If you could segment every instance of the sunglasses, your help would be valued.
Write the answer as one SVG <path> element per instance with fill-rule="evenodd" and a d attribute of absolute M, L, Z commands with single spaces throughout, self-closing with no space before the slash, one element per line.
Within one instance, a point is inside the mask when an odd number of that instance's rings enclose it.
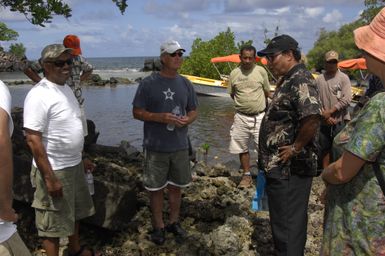
<path fill-rule="evenodd" d="M 326 61 L 326 63 L 331 64 L 336 64 L 339 62 L 336 60 L 329 60 L 331 61 Z"/>
<path fill-rule="evenodd" d="M 69 59 L 65 60 L 61 60 L 51 61 L 47 61 L 45 62 L 52 63 L 57 67 L 61 68 L 64 67 L 65 63 L 66 64 L 69 66 L 73 64 L 73 60 L 72 59 Z"/>
<path fill-rule="evenodd" d="M 178 55 L 180 57 L 184 56 L 183 55 L 183 52 L 175 52 L 170 54 L 168 54 L 172 57 L 176 57 Z"/>
<path fill-rule="evenodd" d="M 278 53 L 271 55 L 267 55 L 265 56 L 266 58 L 269 62 L 273 62 L 275 58 L 281 54 L 282 54 L 282 52 L 278 52 Z"/>

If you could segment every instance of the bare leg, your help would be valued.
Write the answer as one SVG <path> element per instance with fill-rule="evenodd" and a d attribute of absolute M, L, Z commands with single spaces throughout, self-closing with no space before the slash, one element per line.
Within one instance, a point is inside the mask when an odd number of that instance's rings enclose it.
<path fill-rule="evenodd" d="M 43 240 L 42 245 L 43 243 L 43 248 L 45 249 L 47 256 L 58 256 L 59 254 L 59 238 L 52 238 L 44 237 Z"/>
<path fill-rule="evenodd" d="M 164 228 L 163 215 L 163 206 L 164 194 L 163 196 L 164 191 L 162 188 L 161 190 L 155 191 L 149 191 L 150 199 L 150 206 L 152 214 L 152 224 L 154 228 Z"/>
<path fill-rule="evenodd" d="M 240 188 L 247 188 L 251 186 L 252 182 L 252 178 L 250 174 L 244 175 L 247 173 L 249 173 L 250 169 L 250 157 L 249 152 L 244 152 L 246 153 L 240 153 L 239 155 L 242 171 L 243 169 L 243 174 L 244 174 L 238 186 Z"/>
<path fill-rule="evenodd" d="M 181 188 L 172 185 L 168 185 L 168 192 L 170 212 L 169 221 L 170 223 L 174 223 L 178 221 L 179 219 L 181 203 Z"/>
<path fill-rule="evenodd" d="M 240 153 L 239 155 L 241 166 L 242 169 L 244 173 L 247 172 L 249 172 L 250 166 L 250 157 L 249 152 L 244 152 L 246 153 Z"/>
<path fill-rule="evenodd" d="M 73 254 L 74 254 L 79 251 L 81 247 L 80 248 L 79 233 L 79 221 L 75 222 L 75 230 L 74 234 L 68 237 L 69 242 L 68 247 L 70 253 Z"/>

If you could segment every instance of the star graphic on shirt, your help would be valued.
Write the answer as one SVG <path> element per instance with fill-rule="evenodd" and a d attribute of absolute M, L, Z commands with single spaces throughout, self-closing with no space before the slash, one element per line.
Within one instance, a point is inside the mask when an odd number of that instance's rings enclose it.
<path fill-rule="evenodd" d="M 173 96 L 175 93 L 174 91 L 173 93 L 169 87 L 167 91 L 163 91 L 163 92 L 165 95 L 165 100 L 169 99 L 173 100 Z"/>

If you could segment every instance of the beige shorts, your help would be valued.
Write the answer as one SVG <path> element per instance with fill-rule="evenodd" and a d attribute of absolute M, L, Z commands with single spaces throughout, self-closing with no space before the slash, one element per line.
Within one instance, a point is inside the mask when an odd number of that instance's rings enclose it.
<path fill-rule="evenodd" d="M 233 125 L 231 126 L 230 133 L 230 137 L 229 152 L 233 154 L 237 154 L 244 153 L 248 152 L 251 140 L 253 141 L 255 149 L 258 149 L 259 130 L 260 128 L 261 122 L 264 116 L 264 111 L 258 115 L 254 116 L 247 116 L 239 113 L 235 113 Z"/>
<path fill-rule="evenodd" d="M 40 172 L 33 166 L 31 177 L 34 181 L 36 185 L 36 189 L 32 205 L 35 209 L 36 219 L 36 226 L 38 230 L 38 235 L 42 237 L 66 237 L 71 235 L 74 233 L 75 221 L 91 216 L 95 213 L 94 205 L 85 180 L 83 162 L 75 166 L 53 171 L 58 179 L 59 179 L 63 186 L 63 197 L 59 198 L 52 198 L 47 192 L 46 187 Z"/>
<path fill-rule="evenodd" d="M 9 239 L 1 243 L 0 244 L 0 256 L 31 256 L 31 254 L 19 235 L 16 231 Z"/>
<path fill-rule="evenodd" d="M 164 153 L 145 150 L 144 169 L 143 182 L 145 188 L 150 191 L 156 191 L 160 190 L 164 188 L 169 184 L 179 187 L 184 187 L 188 186 L 192 179 L 189 156 L 188 150 L 183 150 L 171 153 Z"/>

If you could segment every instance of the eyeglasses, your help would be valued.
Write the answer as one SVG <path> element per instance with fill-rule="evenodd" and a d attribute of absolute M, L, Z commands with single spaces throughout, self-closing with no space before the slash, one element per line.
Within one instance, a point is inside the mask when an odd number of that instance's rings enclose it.
<path fill-rule="evenodd" d="M 271 55 L 267 55 L 265 56 L 266 58 L 269 62 L 273 62 L 277 56 L 281 55 L 282 53 L 283 52 L 278 52 L 278 53 Z"/>
<path fill-rule="evenodd" d="M 175 52 L 170 54 L 168 54 L 172 57 L 176 57 L 178 55 L 180 57 L 184 56 L 183 55 L 183 52 Z"/>
<path fill-rule="evenodd" d="M 336 64 L 339 62 L 336 60 L 329 60 L 331 61 L 326 61 L 326 63 L 331 64 Z"/>
<path fill-rule="evenodd" d="M 71 59 L 66 59 L 68 60 L 64 60 L 48 61 L 44 61 L 48 63 L 53 63 L 55 66 L 60 68 L 64 67 L 65 64 L 69 65 L 69 66 L 73 64 L 73 60 Z"/>

